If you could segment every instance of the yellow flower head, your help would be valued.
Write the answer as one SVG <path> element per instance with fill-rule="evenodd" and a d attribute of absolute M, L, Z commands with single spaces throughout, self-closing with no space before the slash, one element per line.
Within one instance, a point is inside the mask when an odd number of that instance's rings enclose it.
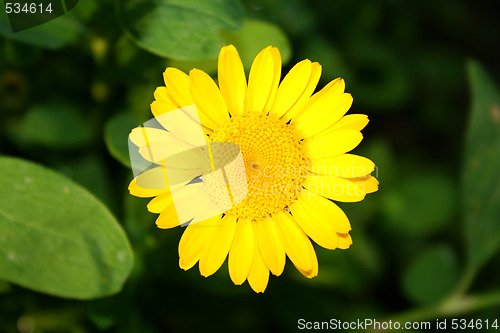
<path fill-rule="evenodd" d="M 378 181 L 370 175 L 375 164 L 365 157 L 347 154 L 362 141 L 361 131 L 368 123 L 368 116 L 359 114 L 345 115 L 353 101 L 351 95 L 345 92 L 345 82 L 341 77 L 331 82 L 318 92 L 314 93 L 321 74 L 321 64 L 306 59 L 295 65 L 281 82 L 281 57 L 278 49 L 270 46 L 261 51 L 254 60 L 249 75 L 248 84 L 240 57 L 234 46 L 230 45 L 221 49 L 218 62 L 218 85 L 203 71 L 194 68 L 188 75 L 175 68 L 167 68 L 164 73 L 165 86 L 156 88 L 155 100 L 151 105 L 152 113 L 168 132 L 157 128 L 138 128 L 130 134 L 131 141 L 144 151 L 155 149 L 144 137 L 156 137 L 167 145 L 172 143 L 172 131 L 162 116 L 173 110 L 195 105 L 207 142 L 226 142 L 235 144 L 240 148 L 246 176 L 246 197 L 222 214 L 187 226 L 179 243 L 179 266 L 186 271 L 198 263 L 202 276 L 210 276 L 219 269 L 228 256 L 229 277 L 239 286 L 247 280 L 254 292 L 263 292 L 267 286 L 270 272 L 277 276 L 282 274 L 287 256 L 299 271 L 310 279 L 318 274 L 317 256 L 310 240 L 327 249 L 346 249 L 353 243 L 349 234 L 351 228 L 347 215 L 332 201 L 349 202 L 361 201 L 367 193 L 378 191 Z M 174 189 L 167 184 L 165 188 L 155 189 L 142 187 L 137 176 L 129 186 L 130 194 L 141 197 L 154 197 L 148 205 L 149 211 L 160 214 L 156 222 L 158 228 L 172 228 L 180 224 L 172 196 Z M 191 210 L 200 210 L 202 191 L 200 182 L 186 182 L 175 188 L 176 193 L 181 191 Z M 200 176 L 196 171 L 186 171 L 185 179 L 194 179 Z M 146 172 L 161 172 L 161 168 L 156 168 Z"/>

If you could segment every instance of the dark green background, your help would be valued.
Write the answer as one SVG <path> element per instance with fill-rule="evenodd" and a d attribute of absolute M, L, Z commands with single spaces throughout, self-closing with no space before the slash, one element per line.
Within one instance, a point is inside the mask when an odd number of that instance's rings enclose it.
<path fill-rule="evenodd" d="M 135 126 L 151 117 L 149 109 L 155 86 L 163 85 L 162 72 L 170 63 L 187 69 L 194 64 L 159 56 L 136 46 L 126 24 L 119 19 L 119 2 L 83 0 L 68 14 L 54 21 L 56 27 L 18 38 L 1 29 L 0 48 L 0 154 L 20 157 L 45 165 L 80 183 L 105 203 L 125 228 L 135 253 L 135 266 L 122 291 L 114 296 L 90 301 L 71 300 L 40 294 L 0 280 L 0 332 L 172 332 L 211 331 L 284 332 L 296 330 L 299 317 L 310 321 L 336 318 L 343 321 L 368 318 L 393 318 L 412 309 L 427 309 L 413 318 L 411 313 L 402 317 L 433 321 L 446 316 L 438 304 L 462 282 L 468 286 L 467 273 L 475 277 L 469 288 L 473 294 L 493 295 L 492 306 L 474 306 L 462 312 L 452 312 L 447 318 L 500 319 L 498 289 L 500 257 L 494 252 L 470 274 L 471 261 L 467 242 L 482 242 L 482 238 L 468 239 L 465 220 L 462 175 L 466 152 L 465 145 L 471 107 L 470 80 L 479 64 L 499 83 L 500 20 L 497 1 L 399 1 L 297 0 L 243 1 L 243 16 L 270 22 L 280 28 L 288 38 L 292 57 L 284 66 L 283 73 L 305 57 L 324 65 L 320 87 L 341 75 L 346 81 L 346 89 L 355 99 L 350 112 L 367 114 L 371 121 L 363 132 L 365 139 L 353 152 L 370 158 L 376 163 L 380 189 L 360 203 L 341 204 L 351 221 L 354 245 L 348 250 L 327 251 L 316 246 L 319 262 L 319 276 L 311 281 L 301 276 L 289 261 L 281 278 L 271 277 L 265 294 L 255 294 L 248 285 L 234 286 L 228 276 L 226 263 L 213 277 L 201 278 L 196 267 L 185 273 L 178 266 L 177 244 L 183 229 L 163 231 L 155 227 L 153 214 L 146 212 L 146 200 L 128 196 L 127 186 L 132 177 L 126 163 L 126 134 Z M 215 60 L 195 64 L 213 72 Z M 498 161 L 492 157 L 489 167 L 500 170 Z M 485 183 L 498 184 L 494 171 Z M 237 44 L 238 36 L 226 37 Z M 266 36 L 252 36 L 257 42 Z M 485 197 L 474 194 L 479 203 Z M 147 1 L 153 6 L 162 1 Z"/>

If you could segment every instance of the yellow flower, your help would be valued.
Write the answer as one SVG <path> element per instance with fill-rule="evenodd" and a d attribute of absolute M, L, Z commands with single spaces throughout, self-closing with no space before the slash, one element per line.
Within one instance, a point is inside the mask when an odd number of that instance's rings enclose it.
<path fill-rule="evenodd" d="M 188 225 L 179 243 L 179 266 L 186 271 L 199 262 L 200 274 L 206 277 L 216 273 L 228 256 L 229 275 L 237 286 L 247 281 L 255 292 L 264 292 L 267 286 L 270 272 L 277 276 L 282 274 L 287 256 L 304 277 L 312 278 L 318 274 L 318 261 L 310 239 L 326 249 L 347 249 L 353 243 L 349 234 L 351 228 L 347 215 L 332 201 L 349 202 L 361 201 L 367 193 L 378 191 L 378 181 L 370 175 L 374 168 L 374 163 L 366 158 L 348 153 L 362 141 L 361 131 L 368 123 L 367 115 L 355 114 L 345 115 L 353 101 L 351 95 L 345 92 L 345 82 L 341 77 L 331 82 L 318 92 L 314 93 L 321 74 L 321 64 L 306 59 L 295 65 L 281 82 L 281 57 L 278 49 L 270 46 L 261 51 L 253 62 L 247 82 L 243 66 L 235 46 L 229 45 L 221 49 L 218 62 L 218 85 L 203 71 L 194 68 L 188 75 L 175 68 L 167 68 L 164 73 L 165 87 L 158 87 L 154 94 L 155 100 L 151 105 L 153 115 L 157 118 L 170 111 L 194 104 L 209 142 L 232 142 L 240 147 L 246 170 L 248 193 L 244 200 L 231 209 L 210 219 Z M 156 222 L 159 228 L 171 228 L 179 225 L 169 189 L 147 189 L 139 186 L 136 178 L 129 185 L 130 194 L 141 197 L 155 197 L 147 206 L 152 213 L 161 213 Z M 195 183 L 182 188 L 189 188 L 187 196 L 191 196 L 194 210 L 199 189 Z M 130 139 L 139 146 L 147 144 L 134 137 L 132 132 Z M 158 129 L 144 128 L 151 137 Z"/>

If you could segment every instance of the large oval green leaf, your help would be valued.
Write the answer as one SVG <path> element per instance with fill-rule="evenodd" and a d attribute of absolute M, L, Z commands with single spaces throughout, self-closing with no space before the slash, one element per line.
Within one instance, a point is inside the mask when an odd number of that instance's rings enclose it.
<path fill-rule="evenodd" d="M 465 221 L 465 234 L 467 246 L 468 261 L 472 269 L 477 269 L 485 263 L 498 251 L 500 244 L 500 99 L 499 91 L 486 71 L 477 62 L 468 62 L 468 72 L 471 84 L 472 98 L 472 107 L 466 140 L 463 179 L 463 205 Z"/>
<path fill-rule="evenodd" d="M 243 9 L 240 0 L 119 0 L 117 4 L 119 18 L 125 30 L 139 46 L 159 56 L 182 60 L 199 60 L 216 58 L 223 43 L 222 30 L 234 31 L 241 28 L 240 20 L 243 16 Z"/>
<path fill-rule="evenodd" d="M 88 192 L 68 179 L 51 170 L 33 163 L 10 157 L 0 157 L 0 278 L 34 290 L 58 296 L 79 299 L 90 299 L 115 293 L 120 290 L 132 267 L 133 257 L 127 237 L 118 223 L 104 205 Z"/>

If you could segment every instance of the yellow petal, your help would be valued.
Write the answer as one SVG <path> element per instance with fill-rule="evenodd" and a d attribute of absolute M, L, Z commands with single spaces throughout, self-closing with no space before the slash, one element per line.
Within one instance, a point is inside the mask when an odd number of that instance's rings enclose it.
<path fill-rule="evenodd" d="M 228 268 L 231 280 L 237 285 L 241 285 L 247 279 L 252 263 L 254 255 L 254 234 L 251 220 L 247 219 L 239 219 L 236 225 L 236 230 L 229 254 L 228 263 Z"/>
<path fill-rule="evenodd" d="M 250 70 L 247 93 L 245 97 L 245 111 L 251 114 L 257 115 L 262 114 L 267 103 L 275 95 L 279 81 L 275 83 L 276 74 L 281 72 L 281 59 L 278 64 L 277 62 L 276 52 L 273 47 L 269 46 L 259 53 L 254 60 Z"/>
<path fill-rule="evenodd" d="M 194 148 L 193 144 L 182 140 L 182 139 L 172 133 L 160 129 L 145 127 L 139 127 L 133 129 L 129 136 L 130 140 L 137 146 L 139 147 L 139 152 L 144 159 L 153 163 L 160 164 L 163 159 L 174 156 L 182 152 L 188 151 Z M 177 168 L 182 166 L 176 165 Z"/>
<path fill-rule="evenodd" d="M 328 86 L 318 93 L 311 97 L 311 104 L 305 108 L 303 112 L 300 113 L 292 119 L 292 123 L 298 133 L 300 138 L 306 138 L 320 133 L 341 119 L 348 110 L 352 104 L 353 100 L 351 95 L 343 92 L 343 80 L 339 80 L 325 91 L 324 91 Z"/>
<path fill-rule="evenodd" d="M 224 210 L 218 207 L 211 201 L 208 199 L 212 199 L 205 193 L 201 193 L 192 197 L 190 201 L 185 201 L 185 209 L 189 209 L 188 204 L 191 201 L 191 208 L 189 216 L 185 217 L 182 223 L 197 223 L 213 216 L 220 215 Z M 192 206 L 192 202 L 197 202 L 197 205 Z M 176 205 L 177 208 L 180 205 Z"/>
<path fill-rule="evenodd" d="M 331 223 L 335 228 L 336 232 L 347 233 L 351 230 L 350 222 L 344 212 L 333 202 L 325 198 L 306 189 L 299 192 L 297 199 L 301 201 L 300 202 L 305 211 L 315 219 L 324 223 Z"/>
<path fill-rule="evenodd" d="M 169 95 L 174 102 L 181 108 L 189 106 L 195 104 L 195 101 L 191 93 L 190 86 L 190 78 L 187 74 L 176 68 L 170 67 L 165 70 L 163 75 L 165 83 L 169 93 Z M 216 125 L 208 116 L 203 110 L 197 110 L 199 119 L 204 128 L 210 130 L 207 132 L 211 132 Z M 161 121 L 159 122 L 165 127 Z M 153 110 L 154 101 L 152 107 Z"/>
<path fill-rule="evenodd" d="M 178 105 L 175 109 L 171 109 L 162 103 L 155 99 L 150 105 L 152 112 L 156 119 L 162 126 L 162 127 L 166 129 L 171 133 L 175 135 L 180 134 L 177 136 L 182 137 L 183 134 L 184 136 L 184 132 L 177 131 L 171 131 L 172 126 L 177 125 L 171 121 L 171 119 L 163 115 L 170 113 L 168 112 L 175 111 L 181 109 Z M 190 118 L 188 122 L 183 119 L 181 126 L 186 127 L 186 124 L 190 128 L 194 128 L 195 125 L 197 130 L 200 124 Z"/>
<path fill-rule="evenodd" d="M 303 206 L 299 199 L 289 205 L 289 207 L 293 217 L 302 230 L 314 241 L 321 246 L 328 249 L 335 249 L 338 245 L 338 238 L 336 234 L 336 229 L 333 223 L 326 220 L 316 220 Z"/>
<path fill-rule="evenodd" d="M 352 243 L 352 239 L 350 235 L 349 234 L 345 234 L 337 233 L 338 239 L 339 239 L 339 243 L 338 248 L 343 249 L 348 249 Z"/>
<path fill-rule="evenodd" d="M 150 142 L 163 142 L 167 143 L 171 142 L 172 135 L 168 132 L 164 130 L 155 128 L 145 127 L 138 127 L 133 129 L 129 135 L 129 139 L 137 146 L 140 147 L 145 146 L 149 146 Z"/>
<path fill-rule="evenodd" d="M 131 195 L 144 198 L 157 196 L 165 193 L 169 190 L 165 188 L 163 189 L 152 189 L 140 187 L 137 183 L 135 177 L 130 183 L 128 187 L 128 189 Z"/>
<path fill-rule="evenodd" d="M 294 66 L 284 78 L 279 86 L 277 94 L 269 114 L 280 118 L 295 104 L 306 88 L 311 76 L 312 65 L 310 60 L 305 59 Z"/>
<path fill-rule="evenodd" d="M 263 293 L 267 286 L 269 279 L 269 270 L 266 265 L 262 257 L 259 247 L 258 232 L 256 223 L 252 223 L 254 234 L 254 253 L 251 267 L 247 278 L 250 286 L 257 293 Z"/>
<path fill-rule="evenodd" d="M 296 110 L 294 116 L 291 120 L 291 123 L 294 124 L 300 116 L 308 110 L 312 106 L 317 102 L 318 102 L 327 95 L 333 95 L 331 96 L 339 95 L 343 94 L 345 89 L 345 82 L 342 78 L 338 78 L 331 81 L 324 87 L 319 91 L 315 93 L 304 101 L 301 108 Z M 294 105 L 294 110 L 296 107 Z"/>
<path fill-rule="evenodd" d="M 243 115 L 245 98 L 247 87 L 247 83 L 243 65 L 242 64 L 240 57 L 236 49 L 233 45 L 223 46 L 220 52 L 218 60 L 218 78 L 220 90 L 224 98 L 230 114 L 234 116 L 239 116 Z"/>
<path fill-rule="evenodd" d="M 164 165 L 168 168 L 177 169 L 193 169 L 200 170 L 198 175 L 201 175 L 203 167 L 203 161 L 205 156 L 209 157 L 202 148 L 194 148 L 185 142 L 181 142 L 174 137 L 171 142 L 153 142 L 148 145 L 150 146 L 143 146 L 139 148 L 140 155 L 147 161 L 160 165 Z"/>
<path fill-rule="evenodd" d="M 349 178 L 347 179 L 357 185 L 363 186 L 365 189 L 366 193 L 372 193 L 377 191 L 379 183 L 377 179 L 371 175 L 367 175 L 363 177 L 353 178 Z"/>
<path fill-rule="evenodd" d="M 169 192 L 162 194 L 157 196 L 148 203 L 147 208 L 151 213 L 155 213 L 157 214 L 163 212 L 167 207 L 171 210 L 175 210 L 175 209 L 171 193 Z"/>
<path fill-rule="evenodd" d="M 361 132 L 347 129 L 336 131 L 333 132 L 315 136 L 304 140 L 303 143 L 306 154 L 310 159 L 316 159 L 340 155 L 352 150 L 362 141 L 363 137 Z"/>
<path fill-rule="evenodd" d="M 273 215 L 273 219 L 276 223 L 277 228 L 286 253 L 296 268 L 304 275 L 309 278 L 317 276 L 318 270 L 318 266 L 316 254 L 312 245 L 309 239 L 302 229 L 297 224 L 290 214 L 287 212 L 279 212 Z"/>
<path fill-rule="evenodd" d="M 167 180 L 166 171 L 161 165 L 152 169 L 150 169 L 138 175 L 135 179 L 138 186 L 145 189 L 158 190 L 165 191 L 169 189 L 169 186 Z"/>
<path fill-rule="evenodd" d="M 171 112 L 164 113 L 156 117 L 156 119 L 176 140 L 181 141 L 196 147 L 201 146 L 206 144 L 205 133 L 211 133 L 203 122 L 206 116 L 193 104 L 178 109 Z M 156 102 L 158 101 L 154 101 L 151 105 L 153 110 Z"/>
<path fill-rule="evenodd" d="M 199 268 L 201 275 L 207 277 L 213 274 L 218 270 L 225 260 L 227 256 L 233 240 L 236 227 L 236 218 L 232 215 L 225 215 L 222 219 L 219 227 L 215 229 L 211 237 L 210 245 L 208 244 L 200 258 Z"/>
<path fill-rule="evenodd" d="M 210 121 L 207 125 L 212 129 L 219 125 L 223 124 L 229 120 L 229 116 L 225 102 L 219 89 L 211 77 L 206 73 L 198 69 L 191 70 L 189 75 L 190 79 L 190 88 L 197 107 L 201 113 L 205 115 Z"/>
<path fill-rule="evenodd" d="M 176 227 L 180 225 L 179 219 L 176 212 L 171 195 L 169 200 L 167 204 L 156 220 L 156 224 L 158 228 L 163 229 L 168 229 Z"/>
<path fill-rule="evenodd" d="M 189 222 L 192 224 L 196 222 L 202 221 L 213 216 L 220 215 L 224 210 L 218 206 L 219 203 L 215 204 L 213 199 L 208 192 L 203 182 L 195 182 L 185 185 L 180 184 L 170 188 L 174 202 L 176 211 L 181 224 Z M 225 207 L 231 207 L 231 203 L 228 197 L 226 201 Z"/>
<path fill-rule="evenodd" d="M 277 276 L 281 275 L 284 269 L 286 260 L 285 250 L 284 249 L 274 222 L 271 218 L 267 218 L 256 222 L 257 226 L 260 251 L 266 265 L 273 274 Z"/>
<path fill-rule="evenodd" d="M 152 103 L 156 104 L 151 106 L 152 113 L 155 117 L 159 116 L 163 114 L 179 108 L 179 106 L 172 98 L 169 93 L 167 88 L 163 86 L 159 86 L 161 87 L 157 87 L 154 93 L 155 102 Z"/>
<path fill-rule="evenodd" d="M 270 92 L 269 97 L 264 107 L 264 114 L 268 114 L 273 104 L 278 90 L 278 86 L 281 78 L 282 62 L 281 56 L 278 48 L 273 46 L 270 50 L 273 57 L 274 63 L 274 72 L 273 83 Z"/>
<path fill-rule="evenodd" d="M 367 158 L 361 156 L 350 154 L 344 154 L 325 158 L 310 159 L 307 168 L 314 173 L 335 177 L 350 178 L 362 177 L 374 171 L 375 165 L 372 161 Z"/>
<path fill-rule="evenodd" d="M 167 168 L 162 165 L 148 170 L 142 173 L 135 178 L 137 186 L 145 189 L 162 190 L 158 193 L 163 194 L 169 191 L 172 195 L 176 195 L 178 198 L 196 195 L 203 187 L 202 183 L 193 183 L 186 186 L 185 185 L 191 182 L 195 178 L 200 175 L 199 170 L 191 169 L 183 169 Z"/>
<path fill-rule="evenodd" d="M 331 81 L 322 89 L 318 92 L 313 95 L 311 101 L 313 103 L 326 94 L 341 94 L 345 92 L 345 80 L 344 80 L 340 77 L 336 79 Z"/>
<path fill-rule="evenodd" d="M 306 87 L 301 95 L 293 106 L 283 115 L 281 119 L 287 122 L 289 121 L 298 114 L 302 112 L 302 111 L 310 102 L 310 98 L 316 88 L 321 76 L 322 68 L 320 64 L 314 61 L 311 65 L 311 74 L 308 82 Z"/>
<path fill-rule="evenodd" d="M 196 207 L 197 209 L 201 204 L 201 196 L 205 194 L 200 192 L 203 187 L 202 183 L 194 183 L 188 185 L 182 184 L 178 184 L 169 187 L 169 191 L 158 196 L 149 202 L 147 206 L 148 210 L 152 213 L 158 214 L 168 207 L 174 210 L 178 209 L 182 209 L 186 210 L 186 208 L 181 205 L 183 201 L 189 201 L 191 204 L 195 199 L 198 204 Z M 172 196 L 175 196 L 175 207 L 174 204 L 174 200 Z M 188 221 L 182 221 L 183 223 Z M 195 208 L 190 209 L 194 210 Z"/>
<path fill-rule="evenodd" d="M 189 76 L 177 68 L 169 67 L 164 71 L 163 77 L 167 88 L 173 101 L 180 107 L 188 106 L 194 104 L 194 100 L 191 94 L 189 87 Z"/>
<path fill-rule="evenodd" d="M 366 190 L 364 185 L 357 183 L 355 183 L 343 178 L 334 177 L 323 175 L 310 174 L 304 181 L 302 185 L 308 189 L 312 193 L 318 194 L 322 196 L 336 201 L 345 202 L 357 202 L 363 200 L 366 194 Z"/>
<path fill-rule="evenodd" d="M 368 116 L 367 116 L 363 114 L 350 114 L 344 116 L 331 127 L 326 130 L 330 131 L 344 129 L 350 129 L 358 131 L 360 131 L 367 125 L 369 121 Z"/>
<path fill-rule="evenodd" d="M 179 254 L 179 265 L 181 269 L 187 270 L 194 266 L 199 259 L 213 232 L 219 228 L 220 220 L 220 214 L 204 221 L 188 225 L 182 236 L 178 246 Z"/>
<path fill-rule="evenodd" d="M 366 115 L 358 114 L 354 114 L 350 115 L 346 115 L 334 124 L 314 136 L 331 134 L 331 133 L 336 131 L 348 129 L 349 130 L 360 131 L 368 124 L 369 120 Z"/>
<path fill-rule="evenodd" d="M 317 276 L 318 274 L 318 263 L 315 251 L 314 253 L 312 274 L 311 271 L 308 271 L 304 270 L 300 267 L 295 266 L 299 272 L 303 275 L 308 278 L 313 278 Z"/>

